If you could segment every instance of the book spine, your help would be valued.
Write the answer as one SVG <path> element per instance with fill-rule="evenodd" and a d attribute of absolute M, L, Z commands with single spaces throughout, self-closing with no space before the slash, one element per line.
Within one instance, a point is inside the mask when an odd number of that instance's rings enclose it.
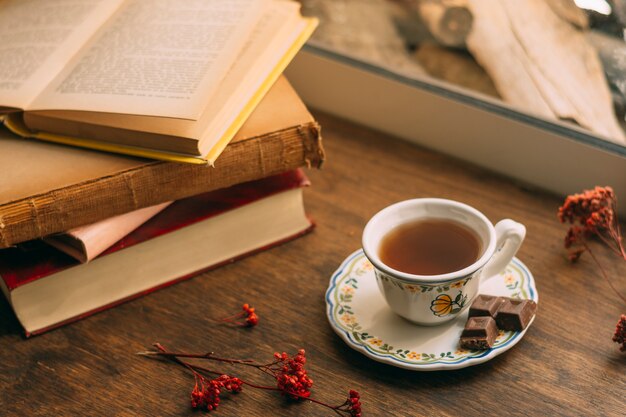
<path fill-rule="evenodd" d="M 231 143 L 224 151 L 213 167 L 169 162 L 158 162 L 79 184 L 75 184 L 25 199 L 14 201 L 0 206 L 0 249 L 26 241 L 62 232 L 121 214 L 160 203 L 179 199 L 280 173 L 300 167 L 319 168 L 324 160 L 324 153 L 321 143 L 320 127 L 316 122 L 306 124 L 265 135 Z"/>

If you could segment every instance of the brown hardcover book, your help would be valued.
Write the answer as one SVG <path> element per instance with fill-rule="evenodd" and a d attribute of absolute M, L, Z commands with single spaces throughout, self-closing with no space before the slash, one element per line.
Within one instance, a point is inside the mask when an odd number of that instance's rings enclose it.
<path fill-rule="evenodd" d="M 319 127 L 286 79 L 280 78 L 239 131 L 233 140 L 213 166 L 154 161 L 91 151 L 24 139 L 0 130 L 0 164 L 2 171 L 0 178 L 0 247 L 6 247 L 25 241 L 64 231 L 134 210 L 265 177 L 303 166 L 319 167 L 324 159 Z"/>
<path fill-rule="evenodd" d="M 52 0 L 43 3 L 9 0 L 0 2 L 0 38 L 5 39 L 0 70 L 0 113 L 5 113 L 0 122 L 19 135 L 48 141 L 148 158 L 200 164 L 214 162 L 314 29 L 317 21 L 301 17 L 298 3 L 284 0 L 216 0 L 200 2 L 174 2 L 167 0 L 102 0 L 83 2 Z"/>

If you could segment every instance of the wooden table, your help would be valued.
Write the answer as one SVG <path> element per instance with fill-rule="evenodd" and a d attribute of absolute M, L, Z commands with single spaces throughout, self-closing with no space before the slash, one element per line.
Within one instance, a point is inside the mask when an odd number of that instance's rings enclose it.
<path fill-rule="evenodd" d="M 476 415 L 569 416 L 620 416 L 626 412 L 626 356 L 611 339 L 616 321 L 624 308 L 586 255 L 577 266 L 568 263 L 562 245 L 565 228 L 555 217 L 561 198 L 528 189 L 486 171 L 372 131 L 320 114 L 328 157 L 324 170 L 310 173 L 313 185 L 306 193 L 306 205 L 319 227 L 310 235 L 41 336 L 25 341 L 18 323 L 4 298 L 0 303 L 0 414 L 26 416 L 84 415 L 151 416 L 191 414 L 188 397 L 194 381 L 184 368 L 134 355 L 157 341 L 171 348 L 198 352 L 215 351 L 227 356 L 269 360 L 274 351 L 294 352 L 301 347 L 307 351 L 309 373 L 314 380 L 313 397 L 334 404 L 342 403 L 350 388 L 361 392 L 365 416 L 472 416 Z M 375 362 L 348 347 L 332 330 L 326 320 L 324 294 L 331 274 L 348 254 L 360 246 L 361 229 L 375 212 L 395 201 L 428 195 L 463 201 L 481 210 L 493 221 L 509 216 L 527 225 L 527 238 L 518 256 L 534 273 L 540 298 L 539 314 L 523 340 L 511 350 L 482 365 L 455 371 L 411 372 Z M 327 416 L 329 411 L 309 402 L 293 404 L 283 400 L 274 392 L 250 390 L 223 400 L 216 416 Z M 255 329 L 238 329 L 215 323 L 212 319 L 232 314 L 246 301 L 257 307 L 262 321 Z M 616 262 L 605 249 L 596 252 L 619 287 L 626 288 L 626 262 Z M 247 379 L 263 382 L 264 378 L 248 368 L 237 372 Z"/>

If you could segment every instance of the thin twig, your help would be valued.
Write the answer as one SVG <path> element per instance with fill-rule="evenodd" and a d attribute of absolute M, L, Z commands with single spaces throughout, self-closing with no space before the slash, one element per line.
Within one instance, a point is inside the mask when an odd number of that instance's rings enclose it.
<path fill-rule="evenodd" d="M 583 239 L 582 244 L 590 255 L 598 267 L 602 275 L 609 285 L 622 301 L 626 304 L 626 298 L 615 288 L 599 261 L 591 250 L 588 244 L 587 244 Z"/>
<path fill-rule="evenodd" d="M 609 232 L 611 235 L 611 239 L 608 239 L 599 232 L 595 234 L 605 243 L 607 247 L 619 256 L 624 256 L 623 253 L 623 248 L 619 247 L 622 245 L 617 244 L 617 237 L 615 236 L 610 232 Z"/>
<path fill-rule="evenodd" d="M 201 354 L 191 354 L 187 353 L 175 352 L 164 351 L 154 352 L 147 351 L 145 352 L 138 352 L 138 354 L 147 356 L 151 355 L 169 357 L 173 357 L 197 359 L 204 359 L 235 364 L 239 364 L 256 367 L 264 366 L 265 365 L 258 364 L 253 360 L 243 360 L 237 359 L 221 358 L 213 356 L 213 353 Z"/>

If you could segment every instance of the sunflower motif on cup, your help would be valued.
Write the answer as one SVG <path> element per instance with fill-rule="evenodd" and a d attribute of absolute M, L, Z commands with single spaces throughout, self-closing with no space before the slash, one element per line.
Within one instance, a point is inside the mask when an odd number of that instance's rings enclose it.
<path fill-rule="evenodd" d="M 465 295 L 460 291 L 457 296 L 453 300 L 449 294 L 441 294 L 436 297 L 432 302 L 430 308 L 434 315 L 438 317 L 444 317 L 451 314 L 455 314 L 459 312 L 464 306 L 467 300 L 467 295 Z"/>

